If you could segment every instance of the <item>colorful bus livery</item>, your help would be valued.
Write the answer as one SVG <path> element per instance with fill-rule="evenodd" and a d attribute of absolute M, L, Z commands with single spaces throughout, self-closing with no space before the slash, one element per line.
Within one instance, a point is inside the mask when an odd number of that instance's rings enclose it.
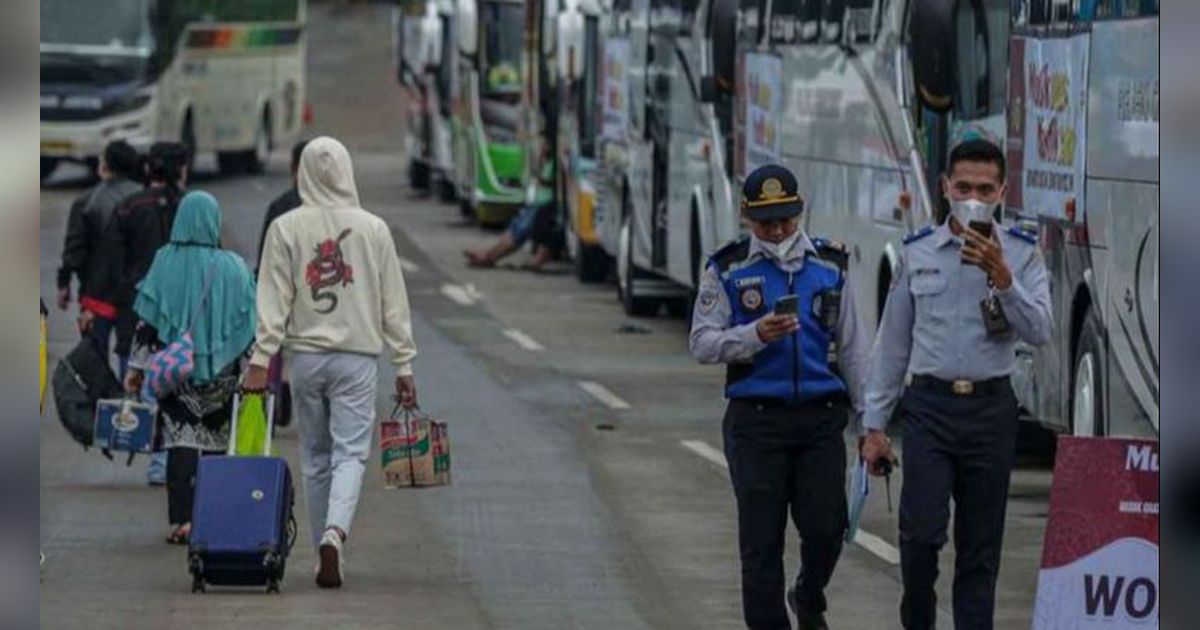
<path fill-rule="evenodd" d="M 196 27 L 189 33 L 186 45 L 187 49 L 206 49 L 227 52 L 235 52 L 251 49 L 293 46 L 299 43 L 302 31 L 298 25 L 272 26 L 257 26 L 229 25 L 214 28 Z"/>
<path fill-rule="evenodd" d="M 102 3 L 85 0 L 44 0 L 41 6 L 41 175 L 46 179 L 62 160 L 93 163 L 107 143 L 121 138 L 142 149 L 157 141 L 178 141 L 194 152 L 215 152 L 219 168 L 224 173 L 261 171 L 273 147 L 287 144 L 299 134 L 305 113 L 305 0 L 265 0 L 254 2 L 227 0 L 114 0 Z"/>

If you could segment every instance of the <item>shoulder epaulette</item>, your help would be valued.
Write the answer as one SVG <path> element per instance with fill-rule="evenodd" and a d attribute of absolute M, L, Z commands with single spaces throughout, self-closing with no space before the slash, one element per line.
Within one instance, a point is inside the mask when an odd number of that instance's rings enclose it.
<path fill-rule="evenodd" d="M 821 237 L 817 237 L 811 239 L 815 249 L 819 258 L 836 264 L 844 273 L 847 270 L 849 261 L 849 253 L 844 243 L 834 240 L 828 239 Z"/>
<path fill-rule="evenodd" d="M 905 236 L 902 240 L 903 244 L 906 245 L 926 237 L 935 232 L 935 228 L 932 226 L 926 226 Z"/>
<path fill-rule="evenodd" d="M 734 264 L 740 261 L 745 260 L 749 253 L 750 243 L 749 237 L 743 237 L 731 241 L 721 246 L 711 255 L 710 260 L 712 263 L 717 265 L 719 271 L 724 271 Z"/>
<path fill-rule="evenodd" d="M 1036 234 L 1027 231 L 1014 226 L 1008 226 L 1004 228 L 1011 236 L 1035 245 L 1037 244 L 1037 238 Z"/>

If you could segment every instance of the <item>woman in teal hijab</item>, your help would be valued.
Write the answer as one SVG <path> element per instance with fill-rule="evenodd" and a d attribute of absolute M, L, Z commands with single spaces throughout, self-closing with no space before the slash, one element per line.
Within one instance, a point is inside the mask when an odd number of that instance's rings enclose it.
<path fill-rule="evenodd" d="M 195 368 L 189 379 L 175 391 L 158 401 L 161 417 L 161 437 L 168 452 L 167 483 L 169 520 L 173 528 L 167 542 L 186 544 L 190 529 L 193 479 L 200 454 L 222 453 L 228 444 L 229 421 L 240 370 L 239 360 L 253 341 L 256 322 L 254 278 L 241 256 L 220 248 L 221 212 L 215 197 L 199 190 L 183 197 L 172 226 L 170 242 L 158 250 L 151 267 L 138 287 L 134 309 L 139 319 L 126 387 L 134 391 L 141 389 L 142 369 L 154 353 L 190 331 L 194 344 Z"/>

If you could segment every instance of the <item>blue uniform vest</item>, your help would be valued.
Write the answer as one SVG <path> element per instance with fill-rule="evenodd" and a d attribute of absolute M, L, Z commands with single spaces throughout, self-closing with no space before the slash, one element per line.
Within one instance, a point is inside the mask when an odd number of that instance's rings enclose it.
<path fill-rule="evenodd" d="M 730 326 L 749 324 L 771 312 L 778 299 L 791 293 L 798 296 L 799 330 L 792 335 L 769 344 L 755 355 L 752 363 L 732 364 L 727 367 L 726 398 L 770 398 L 795 403 L 824 399 L 846 393 L 845 383 L 829 363 L 828 350 L 836 330 L 825 330 L 819 319 L 820 296 L 828 291 L 843 289 L 844 277 L 838 264 L 827 261 L 810 251 L 801 269 L 795 273 L 782 270 L 770 259 L 760 256 L 747 264 L 749 241 L 745 238 L 718 251 L 708 263 L 716 265 L 732 309 Z M 822 241 L 814 239 L 820 249 Z"/>

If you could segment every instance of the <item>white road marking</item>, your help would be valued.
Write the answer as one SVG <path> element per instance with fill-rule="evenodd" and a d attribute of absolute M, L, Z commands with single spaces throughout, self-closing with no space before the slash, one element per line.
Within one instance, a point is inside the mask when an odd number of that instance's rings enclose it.
<path fill-rule="evenodd" d="M 482 292 L 479 291 L 473 283 L 469 283 L 464 286 L 465 293 L 471 298 L 476 301 L 482 301 L 484 296 Z"/>
<path fill-rule="evenodd" d="M 405 274 L 414 273 L 420 273 L 420 267 L 408 259 L 402 257 L 398 257 L 399 263 L 402 270 Z"/>
<path fill-rule="evenodd" d="M 630 405 L 601 384 L 589 381 L 579 381 L 578 385 L 599 401 L 614 410 L 623 410 L 630 409 Z"/>
<path fill-rule="evenodd" d="M 701 457 L 710 461 L 723 468 L 728 469 L 728 465 L 723 453 L 705 442 L 697 440 L 682 440 L 681 443 L 684 447 L 694 452 Z"/>
<path fill-rule="evenodd" d="M 854 542 L 866 550 L 892 565 L 898 565 L 900 560 L 899 549 L 877 536 L 859 527 L 856 533 Z M 703 458 L 727 470 L 728 464 L 722 452 L 703 441 L 697 440 L 681 440 L 681 445 Z"/>
<path fill-rule="evenodd" d="M 899 550 L 895 547 L 881 538 L 859 527 L 855 535 L 854 542 L 883 560 L 893 565 L 898 565 L 900 561 L 900 557 Z"/>
<path fill-rule="evenodd" d="M 475 303 L 475 299 L 461 286 L 453 284 L 443 284 L 441 287 L 441 294 L 462 306 L 470 306 Z"/>
<path fill-rule="evenodd" d="M 519 330 L 515 329 L 505 329 L 502 333 L 523 348 L 530 351 L 537 352 L 543 351 L 545 348 L 530 336 Z"/>

